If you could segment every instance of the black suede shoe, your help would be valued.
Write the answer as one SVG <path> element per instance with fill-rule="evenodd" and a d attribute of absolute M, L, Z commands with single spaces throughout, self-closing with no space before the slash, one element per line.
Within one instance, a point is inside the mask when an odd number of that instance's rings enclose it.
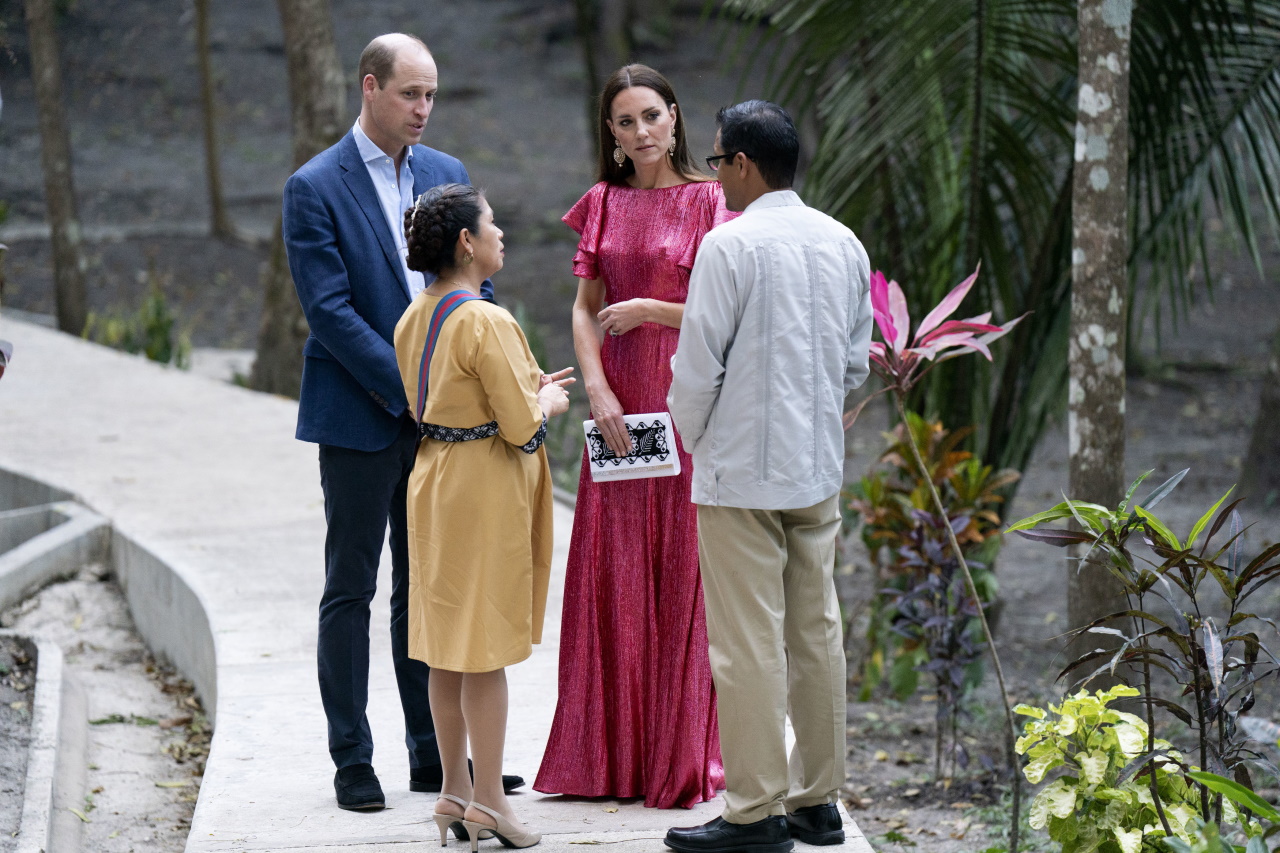
<path fill-rule="evenodd" d="M 440 793 L 443 780 L 442 767 L 438 766 L 411 768 L 411 776 L 409 786 L 410 792 L 429 793 Z M 503 775 L 502 780 L 504 793 L 509 793 L 525 785 L 525 781 L 523 777 L 516 775 Z M 468 758 L 468 771 L 474 779 L 474 772 L 471 760 Z"/>
<path fill-rule="evenodd" d="M 719 817 L 701 826 L 669 829 L 665 838 L 665 845 L 681 853 L 728 853 L 735 850 L 744 853 L 789 853 L 795 846 L 789 835 L 787 821 L 783 816 L 770 816 L 749 824 L 732 824 Z"/>
<path fill-rule="evenodd" d="M 786 820 L 792 837 L 808 844 L 817 845 L 830 845 L 841 844 L 846 840 L 842 821 L 837 805 L 828 803 L 801 808 L 786 815 Z"/>
<path fill-rule="evenodd" d="M 379 810 L 385 808 L 385 798 L 373 768 L 370 764 L 365 763 L 339 768 L 335 775 L 334 783 L 338 806 L 346 810 Z"/>

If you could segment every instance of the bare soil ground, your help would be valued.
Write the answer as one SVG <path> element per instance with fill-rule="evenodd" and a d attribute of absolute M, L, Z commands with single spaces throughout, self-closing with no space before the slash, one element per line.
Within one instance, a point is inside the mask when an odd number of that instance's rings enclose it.
<path fill-rule="evenodd" d="M 190 5 L 146 0 L 72 1 L 62 24 L 64 70 L 82 216 L 90 233 L 113 237 L 89 245 L 91 303 L 98 312 L 134 311 L 155 278 L 197 346 L 253 347 L 261 302 L 257 273 L 266 251 L 260 243 L 226 244 L 190 236 L 190 228 L 207 220 Z M 442 94 L 423 141 L 463 158 L 476 184 L 486 187 L 508 240 L 508 265 L 497 280 L 501 302 L 526 306 L 554 365 L 573 361 L 568 320 L 575 284 L 569 272 L 574 235 L 557 220 L 592 181 L 582 70 L 569 4 L 500 0 L 452 1 L 332 0 L 340 55 L 349 72 L 370 36 L 397 28 L 419 33 L 431 44 L 440 66 Z M 1188 466 L 1192 472 L 1162 509 L 1182 531 L 1239 478 L 1280 293 L 1280 254 L 1273 242 L 1264 247 L 1264 277 L 1211 227 L 1219 283 L 1214 301 L 1202 300 L 1177 329 L 1163 328 L 1164 347 L 1157 353 L 1150 323 L 1139 348 L 1146 361 L 1129 383 L 1127 474 L 1154 469 L 1153 483 Z M 932 784 L 933 704 L 920 696 L 908 702 L 850 702 L 847 802 L 877 849 L 983 850 L 998 843 L 1003 829 L 999 788 L 980 772 L 946 789 Z M 274 4 L 245 0 L 214 3 L 213 50 L 218 75 L 223 173 L 233 218 L 244 232 L 263 238 L 273 226 L 288 165 L 288 115 L 282 40 Z M 12 237 L 44 217 L 38 137 L 19 3 L 0 8 L 9 54 L 0 54 L 0 86 L 5 98 L 0 124 L 0 200 L 9 207 L 6 306 L 47 314 L 54 308 L 46 242 Z M 997 565 L 1004 605 L 996 638 L 1016 701 L 1051 702 L 1063 689 L 1056 683 L 1066 605 L 1062 553 L 1016 539 L 1007 543 Z M 680 94 L 694 150 L 710 149 L 715 107 L 761 93 L 763 73 L 746 55 L 721 53 L 719 31 L 699 21 L 700 2 L 678 4 L 670 36 L 647 41 L 635 57 L 665 71 Z M 1066 438 L 1059 427 L 1044 439 L 1007 517 L 1019 518 L 1058 502 L 1067 483 Z M 1001 714 L 989 677 L 974 699 L 964 733 L 971 752 L 999 759 Z M 869 409 L 850 436 L 849 473 L 857 477 L 875 462 L 888 412 Z M 1250 553 L 1280 538 L 1276 507 L 1247 504 Z M 855 553 L 841 586 L 847 593 L 867 588 L 866 562 Z M 1275 693 L 1253 712 L 1277 719 Z M 346 102 L 353 121 L 358 107 L 353 83 Z"/>
<path fill-rule="evenodd" d="M 66 669 L 84 688 L 88 710 L 87 791 L 75 812 L 82 821 L 81 849 L 106 853 L 182 851 L 185 847 L 211 730 L 189 682 L 153 659 L 136 632 L 121 591 L 100 566 L 88 566 L 73 580 L 52 585 L 0 616 L 0 624 L 26 634 L 39 633 L 57 643 L 63 651 Z M 13 787 L 12 770 L 25 765 L 25 755 L 21 762 L 0 762 L 0 791 Z M 20 813 L 22 776 L 16 778 Z M 0 711 L 0 734 L 9 725 Z M 26 684 L 35 676 L 19 675 Z"/>

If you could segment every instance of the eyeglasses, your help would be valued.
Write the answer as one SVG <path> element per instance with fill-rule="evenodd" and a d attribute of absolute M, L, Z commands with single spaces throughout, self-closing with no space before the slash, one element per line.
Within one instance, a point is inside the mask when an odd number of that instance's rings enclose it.
<path fill-rule="evenodd" d="M 717 172 L 721 161 L 733 158 L 737 152 L 731 152 L 718 155 L 709 156 L 705 158 L 708 168 L 713 172 Z"/>

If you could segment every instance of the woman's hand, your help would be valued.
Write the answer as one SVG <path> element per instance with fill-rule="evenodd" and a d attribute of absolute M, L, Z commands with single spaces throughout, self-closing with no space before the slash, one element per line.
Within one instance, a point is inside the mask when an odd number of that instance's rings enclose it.
<path fill-rule="evenodd" d="M 575 370 L 571 366 L 551 374 L 542 374 L 539 381 L 539 390 L 552 382 L 558 381 L 567 377 Z M 569 382 L 571 384 L 577 380 L 570 379 Z"/>
<path fill-rule="evenodd" d="M 540 386 L 537 396 L 537 401 L 544 414 L 548 418 L 565 413 L 568 409 L 568 399 L 567 386 L 576 382 L 576 379 L 567 376 L 573 368 L 567 368 L 554 374 L 541 376 Z"/>
<path fill-rule="evenodd" d="M 639 298 L 619 302 L 608 306 L 598 313 L 597 318 L 604 332 L 614 336 L 623 334 L 646 322 L 652 321 L 652 299 Z"/>
<path fill-rule="evenodd" d="M 592 415 L 606 443 L 615 455 L 621 457 L 632 451 L 632 438 L 624 425 L 622 408 L 615 395 L 606 384 L 590 395 L 590 406 Z"/>

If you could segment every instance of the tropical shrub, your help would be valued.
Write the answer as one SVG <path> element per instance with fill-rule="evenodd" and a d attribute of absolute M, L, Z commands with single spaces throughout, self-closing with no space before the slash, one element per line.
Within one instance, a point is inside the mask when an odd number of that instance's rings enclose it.
<path fill-rule="evenodd" d="M 864 701 L 882 681 L 902 700 L 916 692 L 921 672 L 933 676 L 936 708 L 935 776 L 942 776 L 944 757 L 964 768 L 969 758 L 955 735 L 965 693 L 980 680 L 984 645 L 976 614 L 979 604 L 969 592 L 958 562 L 951 554 L 942 516 L 932 511 L 930 491 L 912 457 L 908 441 L 919 446 L 932 484 L 941 496 L 949 524 L 972 570 L 982 608 L 987 608 L 996 600 L 997 582 L 991 567 L 999 546 L 1001 488 L 1017 479 L 1017 472 L 996 471 L 957 446 L 965 435 L 908 411 L 906 420 L 885 436 L 890 443 L 877 468 L 848 489 L 844 497 L 861 518 L 860 534 L 870 556 L 878 594 L 872 601 L 862 660 L 861 697 Z"/>
<path fill-rule="evenodd" d="M 152 263 L 147 274 L 148 292 L 136 313 L 98 313 L 90 310 L 82 336 L 86 339 L 134 354 L 142 354 L 151 360 L 185 369 L 190 369 L 191 346 L 190 335 L 186 332 L 175 333 L 175 317 L 165 297 L 160 277 Z"/>
<path fill-rule="evenodd" d="M 1165 836 L 1165 820 L 1176 837 L 1189 841 L 1186 826 L 1197 814 L 1199 796 L 1173 763 L 1180 757 L 1165 740 L 1153 741 L 1165 755 L 1150 762 L 1164 816 L 1162 821 L 1149 781 L 1136 778 L 1151 735 L 1147 723 L 1136 715 L 1108 707 L 1117 698 L 1139 696 L 1138 689 L 1119 684 L 1107 691 L 1080 691 L 1047 710 L 1018 704 L 1014 712 L 1031 718 L 1014 748 L 1029 759 L 1022 772 L 1030 783 L 1038 784 L 1051 774 L 1055 777 L 1033 799 L 1028 820 L 1032 829 L 1047 829 L 1050 838 L 1063 844 L 1064 850 L 1098 850 L 1102 853 L 1137 853 L 1141 850 L 1161 850 L 1156 840 Z"/>
<path fill-rule="evenodd" d="M 883 340 L 872 342 L 869 349 L 870 368 L 882 382 L 882 388 L 865 399 L 845 417 L 846 428 L 853 423 L 861 409 L 878 394 L 890 393 L 901 422 L 909 422 L 905 401 L 919 381 L 939 364 L 973 351 L 990 358 L 989 344 L 1015 327 L 1021 317 L 999 326 L 990 324 L 990 312 L 963 320 L 949 321 L 979 276 L 976 268 L 973 274 L 956 286 L 921 320 L 913 335 L 908 303 L 901 287 L 877 271 L 870 276 L 870 296 L 875 324 Z M 982 607 L 972 608 L 991 657 L 1005 717 L 1006 761 L 1012 784 L 1012 803 L 1008 844 L 1011 851 L 1018 850 L 1021 789 L 1014 750 L 1015 724 L 1003 671 Z M 928 491 L 933 510 L 940 519 L 949 517 L 920 449 L 908 429 L 906 444 Z M 980 594 L 952 524 L 941 523 L 952 558 L 958 565 L 971 599 L 980 601 Z"/>
<path fill-rule="evenodd" d="M 1138 679 L 1149 734 L 1146 752 L 1139 762 L 1156 762 L 1162 753 L 1153 738 L 1156 710 L 1186 727 L 1182 752 L 1196 757 L 1197 769 L 1176 758 L 1184 772 L 1202 768 L 1252 789 L 1251 770 L 1279 779 L 1280 774 L 1267 756 L 1252 747 L 1239 719 L 1253 707 L 1260 681 L 1278 679 L 1280 663 L 1262 638 L 1262 632 L 1278 633 L 1274 618 L 1252 611 L 1251 599 L 1280 575 L 1280 544 L 1272 545 L 1250 561 L 1244 557 L 1244 526 L 1234 503 L 1224 505 L 1231 490 L 1198 519 L 1183 539 L 1152 512 L 1186 476 L 1186 469 L 1157 488 L 1142 503 L 1132 504 L 1134 494 L 1150 472 L 1135 480 L 1117 509 L 1071 500 L 1012 525 L 1009 529 L 1032 539 L 1061 546 L 1076 545 L 1084 549 L 1078 571 L 1114 576 L 1125 592 L 1127 607 L 1071 632 L 1072 639 L 1092 634 L 1108 638 L 1108 646 L 1090 650 L 1069 663 L 1059 677 L 1074 673 L 1085 683 L 1096 677 L 1130 672 Z M 1196 779 L 1201 795 L 1197 800 L 1203 822 L 1223 823 L 1229 804 Z M 1042 524 L 1072 518 L 1081 529 L 1033 530 Z M 1219 532 L 1227 533 L 1224 544 L 1212 544 Z"/>

